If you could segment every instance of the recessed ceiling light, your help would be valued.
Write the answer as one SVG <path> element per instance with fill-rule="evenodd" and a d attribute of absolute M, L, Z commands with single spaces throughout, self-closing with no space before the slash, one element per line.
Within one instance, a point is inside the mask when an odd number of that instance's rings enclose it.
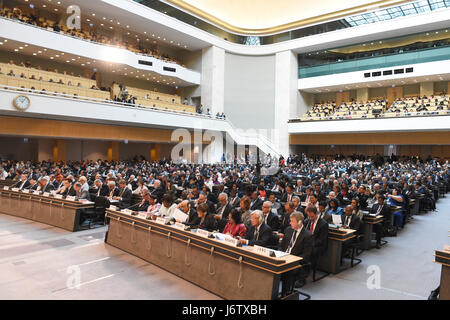
<path fill-rule="evenodd" d="M 22 50 L 23 48 L 24 47 L 20 47 L 18 48 Z"/>
<path fill-rule="evenodd" d="M 101 25 L 102 26 L 104 26 L 103 22 Z"/>
<path fill-rule="evenodd" d="M 92 13 L 92 16 L 95 16 L 95 13 Z"/>
<path fill-rule="evenodd" d="M 46 8 L 46 5 L 44 3 L 43 7 Z"/>
<path fill-rule="evenodd" d="M 34 53 L 32 54 L 35 56 L 38 54 Z"/>
<path fill-rule="evenodd" d="M 54 55 L 57 57 L 59 57 L 59 55 Z"/>
<path fill-rule="evenodd" d="M 38 51 L 39 54 L 43 53 L 41 52 L 43 51 Z"/>
<path fill-rule="evenodd" d="M 18 49 L 14 49 L 15 53 L 16 52 L 20 51 Z"/>
<path fill-rule="evenodd" d="M 70 60 L 65 61 L 68 63 L 70 63 Z"/>
<path fill-rule="evenodd" d="M 48 50 L 44 48 L 44 51 L 46 51 Z"/>
<path fill-rule="evenodd" d="M 28 47 L 28 44 L 23 45 L 26 47 Z"/>
<path fill-rule="evenodd" d="M 58 11 L 57 7 L 56 9 L 55 7 L 54 11 Z"/>
<path fill-rule="evenodd" d="M 50 59 L 54 59 L 54 57 L 50 57 Z"/>

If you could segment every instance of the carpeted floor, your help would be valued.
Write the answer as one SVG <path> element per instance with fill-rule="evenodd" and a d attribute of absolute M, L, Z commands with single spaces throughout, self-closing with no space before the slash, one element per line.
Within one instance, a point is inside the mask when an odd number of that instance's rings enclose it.
<path fill-rule="evenodd" d="M 0 299 L 190 299 L 194 300 L 219 299 L 217 296 L 136 257 L 103 243 L 105 229 L 101 228 L 72 233 L 58 228 L 11 216 L 0 214 Z M 390 242 L 379 250 L 372 249 L 361 254 L 362 263 L 335 275 L 331 275 L 315 283 L 309 282 L 301 289 L 316 299 L 426 299 L 431 291 L 439 285 L 441 266 L 434 262 L 434 251 L 449 243 L 448 232 L 450 228 L 450 195 L 441 199 L 437 202 L 437 211 L 417 216 L 395 237 L 386 238 Z M 380 271 L 380 289 L 369 289 L 367 282 L 372 273 L 367 272 L 372 268 Z M 80 289 L 70 289 L 74 275 L 79 273 L 73 271 L 80 271 Z"/>

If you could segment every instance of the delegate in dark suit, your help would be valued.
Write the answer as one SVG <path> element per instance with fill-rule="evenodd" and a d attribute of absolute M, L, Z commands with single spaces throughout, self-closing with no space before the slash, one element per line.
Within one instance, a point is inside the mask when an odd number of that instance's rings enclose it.
<path fill-rule="evenodd" d="M 119 201 L 119 207 L 122 209 L 129 207 L 131 204 L 132 196 L 132 192 L 129 188 L 125 187 L 124 189 L 120 191 L 118 196 L 122 198 Z"/>
<path fill-rule="evenodd" d="M 288 227 L 285 232 L 285 235 L 280 245 L 280 251 L 287 252 L 291 245 L 290 254 L 304 258 L 300 262 L 301 265 L 309 263 L 312 254 L 313 246 L 313 237 L 309 231 L 304 227 L 301 228 L 300 234 L 296 235 L 295 243 L 291 244 L 291 241 L 294 235 L 294 230 L 290 227 Z M 281 276 L 282 284 L 282 294 L 283 296 L 287 294 L 293 290 L 295 281 L 299 277 L 305 278 L 308 276 L 308 272 L 302 268 L 290 271 L 286 273 Z"/>
<path fill-rule="evenodd" d="M 255 227 L 251 226 L 248 230 L 245 236 L 245 239 L 248 240 L 248 245 L 253 246 L 253 245 L 264 246 L 270 245 L 272 238 L 273 240 L 272 230 L 267 224 L 263 223 L 262 223 L 259 228 L 259 232 L 257 232 Z"/>
<path fill-rule="evenodd" d="M 258 197 L 255 201 L 251 202 L 250 211 L 259 210 L 263 209 L 262 208 L 263 202 L 264 201 L 259 198 Z"/>
<path fill-rule="evenodd" d="M 327 248 L 328 240 L 328 224 L 323 218 L 318 218 L 318 219 L 312 233 L 314 241 L 313 244 L 312 258 L 312 262 L 316 262 L 319 257 L 326 252 Z M 311 220 L 305 220 L 305 226 L 307 230 L 311 230 L 312 222 Z"/>
<path fill-rule="evenodd" d="M 266 218 L 264 215 L 264 217 L 265 223 L 273 230 L 277 231 L 280 227 L 280 219 L 278 215 L 272 211 L 270 211 Z"/>

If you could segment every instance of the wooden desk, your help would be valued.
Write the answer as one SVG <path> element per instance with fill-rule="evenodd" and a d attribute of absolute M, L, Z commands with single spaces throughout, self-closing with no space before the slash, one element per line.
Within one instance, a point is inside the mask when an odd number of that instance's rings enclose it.
<path fill-rule="evenodd" d="M 372 237 L 373 225 L 376 224 L 380 223 L 383 221 L 384 217 L 380 215 L 376 216 L 372 216 L 366 213 L 363 217 L 363 238 L 362 249 L 367 250 L 373 248 L 372 243 Z"/>
<path fill-rule="evenodd" d="M 342 253 L 342 244 L 347 241 L 356 237 L 356 230 L 339 228 L 335 228 L 329 227 L 328 236 L 328 246 L 326 254 L 321 256 L 318 262 L 318 269 L 335 274 L 339 273 L 341 271 L 346 268 L 341 268 L 340 264 Z"/>
<path fill-rule="evenodd" d="M 39 195 L 29 194 L 18 191 L 4 190 L 0 190 L 0 212 L 6 214 L 40 222 L 61 228 L 72 232 L 79 230 L 80 210 L 94 207 L 94 202 L 82 203 L 78 201 L 72 201 Z"/>
<path fill-rule="evenodd" d="M 235 247 L 223 241 L 203 237 L 191 231 L 186 231 L 120 212 L 107 209 L 106 214 L 110 221 L 109 229 L 106 235 L 105 242 L 162 268 L 217 295 L 226 299 L 277 299 L 281 274 L 300 268 L 301 258 L 289 255 L 278 258 L 269 257 L 253 252 L 253 247 Z"/>
<path fill-rule="evenodd" d="M 435 262 L 440 263 L 442 266 L 441 272 L 440 289 L 440 300 L 450 300 L 450 252 L 441 250 L 436 250 L 435 253 Z"/>

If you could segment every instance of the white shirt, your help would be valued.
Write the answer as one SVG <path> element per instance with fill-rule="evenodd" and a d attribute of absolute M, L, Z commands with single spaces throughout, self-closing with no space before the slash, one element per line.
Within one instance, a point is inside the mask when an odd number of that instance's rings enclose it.
<path fill-rule="evenodd" d="M 173 217 L 173 215 L 176 209 L 177 209 L 177 205 L 176 204 L 172 204 L 172 206 L 168 208 L 167 208 L 163 205 L 161 205 L 159 212 L 158 211 L 159 216 L 164 217 Z"/>
<path fill-rule="evenodd" d="M 295 238 L 291 238 L 290 243 L 290 245 L 292 241 L 292 244 L 289 249 L 289 245 L 288 248 L 286 252 L 289 253 L 290 253 L 292 249 L 295 245 L 297 239 L 303 228 L 303 225 L 300 225 L 300 228 L 297 230 L 294 230 L 294 232 L 296 231 Z M 292 234 L 294 235 L 294 233 Z"/>

